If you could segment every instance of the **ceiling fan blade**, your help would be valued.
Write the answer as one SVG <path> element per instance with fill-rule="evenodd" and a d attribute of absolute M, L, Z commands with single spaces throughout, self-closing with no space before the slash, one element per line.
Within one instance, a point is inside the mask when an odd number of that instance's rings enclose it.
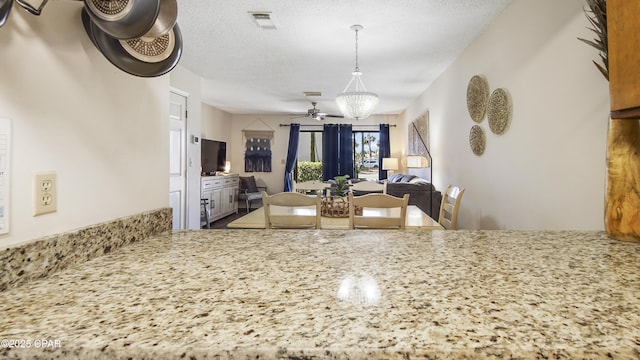
<path fill-rule="evenodd" d="M 316 106 L 317 104 L 316 102 L 312 102 L 312 108 L 307 110 L 307 113 L 305 117 L 304 114 L 295 114 L 299 116 L 297 116 L 293 118 L 299 119 L 304 118 L 313 119 L 318 121 L 322 121 L 323 120 L 327 117 L 334 118 L 344 118 L 344 116 L 340 115 L 330 115 L 320 111 Z"/>

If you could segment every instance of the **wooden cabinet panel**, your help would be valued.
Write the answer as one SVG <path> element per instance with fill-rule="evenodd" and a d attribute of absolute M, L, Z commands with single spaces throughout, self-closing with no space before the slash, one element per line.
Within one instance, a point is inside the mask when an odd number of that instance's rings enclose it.
<path fill-rule="evenodd" d="M 618 0 L 607 0 L 608 55 L 609 61 L 609 78 L 612 118 L 631 118 L 640 117 L 640 17 L 640 1 Z"/>

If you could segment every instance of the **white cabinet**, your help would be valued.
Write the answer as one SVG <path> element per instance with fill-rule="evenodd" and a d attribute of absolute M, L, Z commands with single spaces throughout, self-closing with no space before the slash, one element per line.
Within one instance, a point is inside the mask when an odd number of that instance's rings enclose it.
<path fill-rule="evenodd" d="M 238 205 L 236 199 L 238 193 L 239 185 L 239 176 L 234 176 L 236 177 L 224 178 L 223 189 L 221 194 L 221 198 L 222 212 L 225 214 L 238 213 Z"/>
<path fill-rule="evenodd" d="M 222 213 L 222 188 L 216 188 L 211 191 L 210 210 L 209 215 L 210 213 L 210 222 L 221 217 Z"/>
<path fill-rule="evenodd" d="M 201 178 L 201 198 L 206 199 L 209 218 L 209 223 L 233 213 L 237 213 L 238 209 L 236 200 L 239 184 L 239 178 L 238 174 L 232 174 L 221 176 L 207 176 Z M 206 221 L 204 218 L 204 209 L 201 208 L 201 226 L 206 226 Z"/>

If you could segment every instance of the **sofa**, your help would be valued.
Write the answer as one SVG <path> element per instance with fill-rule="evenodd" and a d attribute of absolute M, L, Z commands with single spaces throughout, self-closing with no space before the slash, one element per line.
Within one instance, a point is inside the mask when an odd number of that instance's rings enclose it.
<path fill-rule="evenodd" d="M 442 197 L 442 193 L 436 189 L 430 182 L 414 175 L 404 174 L 392 174 L 387 180 L 387 193 L 394 196 L 401 197 L 405 194 L 410 194 L 409 205 L 415 205 L 435 220 L 438 220 Z M 354 191 L 355 196 L 363 195 L 369 192 L 358 191 Z"/>

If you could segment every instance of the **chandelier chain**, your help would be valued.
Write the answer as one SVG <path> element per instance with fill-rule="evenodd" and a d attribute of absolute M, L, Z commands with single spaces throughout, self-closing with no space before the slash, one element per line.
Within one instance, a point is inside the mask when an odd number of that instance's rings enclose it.
<path fill-rule="evenodd" d="M 358 29 L 356 29 L 355 32 L 355 71 L 358 72 L 359 72 L 359 68 L 358 53 Z"/>

